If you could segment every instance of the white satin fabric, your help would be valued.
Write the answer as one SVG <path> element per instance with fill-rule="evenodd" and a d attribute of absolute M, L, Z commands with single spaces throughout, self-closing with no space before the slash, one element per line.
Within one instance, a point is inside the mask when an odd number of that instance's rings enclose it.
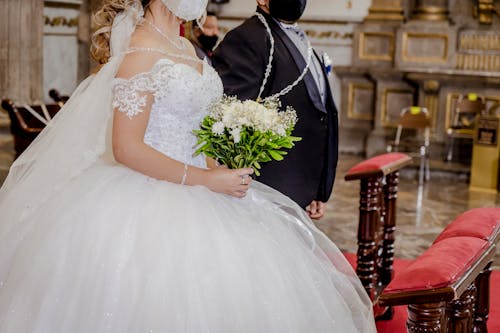
<path fill-rule="evenodd" d="M 113 97 L 112 90 L 118 84 L 114 77 L 122 57 L 115 54 L 99 73 L 83 82 L 50 126 L 14 165 L 6 184 L 0 191 L 0 333 L 45 333 L 232 332 L 308 332 L 375 332 L 371 303 L 352 269 L 336 246 L 317 229 L 302 210 L 288 198 L 262 184 L 254 182 L 246 198 L 240 199 L 212 192 L 203 186 L 185 186 L 153 179 L 116 163 L 110 153 L 110 134 Z M 198 124 L 198 117 L 170 117 L 170 122 L 161 120 L 164 114 L 191 113 L 190 106 L 207 113 L 209 100 L 206 96 L 220 94 L 220 82 L 212 68 L 205 65 L 204 73 L 198 75 L 185 65 L 175 65 L 165 61 L 164 65 L 152 67 L 151 76 L 165 66 L 179 75 L 166 75 L 155 100 L 146 136 L 168 130 L 170 125 L 177 125 L 181 137 L 152 136 L 151 146 L 168 155 L 176 141 L 185 141 Z M 114 50 L 123 51 L 139 13 L 130 10 L 113 29 Z M 197 91 L 200 81 L 206 91 L 188 95 L 187 90 Z M 192 145 L 184 148 L 191 156 Z"/>

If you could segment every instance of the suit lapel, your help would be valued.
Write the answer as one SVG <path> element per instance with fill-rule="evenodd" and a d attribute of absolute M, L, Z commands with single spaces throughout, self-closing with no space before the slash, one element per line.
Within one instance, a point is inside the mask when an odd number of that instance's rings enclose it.
<path fill-rule="evenodd" d="M 295 45 L 277 23 L 270 17 L 266 15 L 266 18 L 272 30 L 278 38 L 285 46 L 290 54 L 296 65 L 301 74 L 306 65 L 306 61 L 298 49 Z M 306 89 L 311 100 L 317 109 L 323 112 L 327 112 L 325 106 L 322 101 L 319 91 L 313 76 L 310 69 L 309 69 L 303 79 Z M 315 53 L 311 56 L 315 57 L 317 55 Z M 310 66 L 313 66 L 312 62 Z M 291 84 L 292 82 L 288 83 Z"/>

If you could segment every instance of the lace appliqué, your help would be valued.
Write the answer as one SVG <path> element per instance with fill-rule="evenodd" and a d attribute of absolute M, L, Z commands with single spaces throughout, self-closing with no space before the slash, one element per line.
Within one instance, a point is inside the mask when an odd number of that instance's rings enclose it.
<path fill-rule="evenodd" d="M 223 93 L 223 88 L 221 80 L 213 68 L 205 60 L 201 72 L 190 66 L 183 63 L 177 63 L 166 59 L 160 61 L 147 73 L 141 73 L 129 79 L 116 78 L 114 84 L 114 96 L 113 105 L 130 117 L 144 112 L 145 107 L 143 103 L 148 103 L 148 96 L 154 96 L 149 115 L 149 119 L 144 138 L 144 143 L 169 157 L 186 164 L 199 167 L 206 167 L 205 158 L 201 155 L 193 156 L 197 142 L 197 138 L 192 132 L 199 127 L 202 120 L 208 114 L 210 105 L 221 98 Z"/>
<path fill-rule="evenodd" d="M 148 94 L 152 94 L 156 97 L 159 91 L 160 82 L 166 83 L 171 75 L 170 73 L 173 63 L 165 59 L 167 61 L 160 61 L 148 72 L 137 74 L 128 79 L 119 78 L 115 78 L 115 80 L 113 89 L 114 95 L 112 106 L 128 116 L 131 120 L 135 116 L 144 111 L 144 107 L 146 106 Z"/>

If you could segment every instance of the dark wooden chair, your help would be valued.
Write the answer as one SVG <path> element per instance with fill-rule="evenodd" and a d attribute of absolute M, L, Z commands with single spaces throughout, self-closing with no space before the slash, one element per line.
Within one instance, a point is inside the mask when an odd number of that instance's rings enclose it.
<path fill-rule="evenodd" d="M 49 92 L 49 95 L 56 104 L 60 105 L 60 107 L 63 107 L 61 106 L 65 104 L 70 97 L 66 95 L 62 95 L 59 91 L 55 89 L 51 89 Z"/>
<path fill-rule="evenodd" d="M 8 112 L 10 120 L 10 129 L 14 139 L 14 146 L 17 158 L 23 152 L 46 126 L 43 122 L 32 114 L 26 107 L 15 105 L 13 101 L 8 99 L 4 99 L 1 104 L 2 108 Z M 51 117 L 55 116 L 62 106 L 55 104 L 46 104 L 46 110 Z M 41 105 L 30 105 L 29 107 L 38 114 L 41 119 L 47 121 L 43 109 Z"/>
<path fill-rule="evenodd" d="M 456 102 L 452 112 L 451 119 L 450 118 L 451 123 L 447 131 L 447 135 L 448 137 L 445 161 L 452 161 L 455 142 L 457 140 L 468 140 L 472 142 L 476 125 L 477 116 L 485 112 L 486 110 L 486 104 L 484 98 L 480 96 L 470 95 L 470 94 L 466 96 L 460 95 Z"/>
<path fill-rule="evenodd" d="M 423 184 L 424 180 L 427 181 L 430 179 L 430 164 L 429 157 L 430 141 L 431 119 L 428 110 L 424 107 L 413 106 L 404 108 L 401 112 L 394 141 L 390 141 L 387 146 L 387 151 L 390 152 L 394 151 L 405 152 L 411 155 L 418 157 L 420 161 L 419 174 L 419 185 Z M 403 132 L 411 132 L 417 132 L 403 138 Z"/>
<path fill-rule="evenodd" d="M 411 163 L 411 157 L 402 153 L 387 153 L 366 160 L 351 168 L 345 176 L 345 181 L 360 180 L 360 199 L 358 229 L 358 244 L 356 272 L 369 296 L 374 302 L 385 287 L 391 281 L 393 274 L 394 246 L 396 222 L 396 204 L 400 169 Z M 380 308 L 374 308 L 375 315 L 380 316 L 386 313 L 386 309 Z"/>

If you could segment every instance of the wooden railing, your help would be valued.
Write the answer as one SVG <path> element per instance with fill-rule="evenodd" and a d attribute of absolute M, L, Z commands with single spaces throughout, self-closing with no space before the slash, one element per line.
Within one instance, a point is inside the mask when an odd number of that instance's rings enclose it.
<path fill-rule="evenodd" d="M 388 153 L 371 158 L 360 163 L 349 170 L 345 177 L 345 181 L 360 180 L 360 195 L 357 262 L 356 271 L 364 287 L 371 299 L 375 301 L 383 288 L 391 281 L 393 274 L 394 246 L 396 222 L 396 206 L 399 176 L 399 169 L 411 163 L 411 157 L 402 153 Z M 380 315 L 383 309 L 376 310 L 376 315 Z"/>

